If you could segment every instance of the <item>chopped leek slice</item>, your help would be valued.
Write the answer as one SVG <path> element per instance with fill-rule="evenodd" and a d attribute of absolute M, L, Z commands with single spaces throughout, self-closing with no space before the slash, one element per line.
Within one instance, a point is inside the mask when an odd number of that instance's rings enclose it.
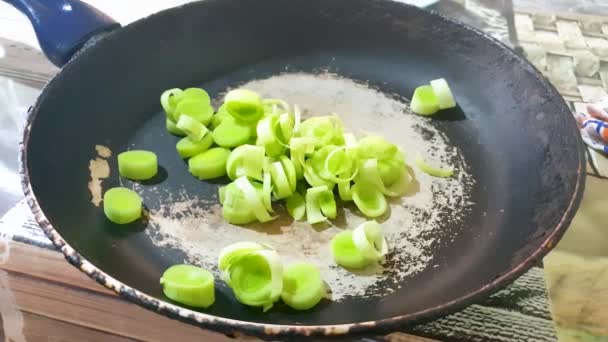
<path fill-rule="evenodd" d="M 319 186 L 307 189 L 305 201 L 307 218 L 308 223 L 313 224 L 320 223 L 326 221 L 328 217 L 331 218 L 336 218 L 336 203 L 332 191 L 325 186 Z"/>
<path fill-rule="evenodd" d="M 429 83 L 437 97 L 438 101 L 439 109 L 444 110 L 442 109 L 447 109 L 456 107 L 456 102 L 453 95 L 451 90 L 446 80 L 442 78 L 434 80 Z"/>
<path fill-rule="evenodd" d="M 213 116 L 210 124 L 213 129 L 217 128 L 223 121 L 225 119 L 229 117 L 232 117 L 228 112 L 225 105 L 221 105 L 223 106 L 220 106 L 217 112 Z"/>
<path fill-rule="evenodd" d="M 266 209 L 267 210 L 272 213 L 273 211 L 271 200 L 272 190 L 272 181 L 271 174 L 268 172 L 264 172 L 263 179 L 263 183 L 261 197 L 262 195 L 262 201 Z"/>
<path fill-rule="evenodd" d="M 228 177 L 233 180 L 234 180 L 242 176 L 246 176 L 258 180 L 263 180 L 262 172 L 264 163 L 264 148 L 260 146 L 248 145 L 242 145 L 233 150 L 228 159 L 226 167 Z"/>
<path fill-rule="evenodd" d="M 286 145 L 280 141 L 276 135 L 275 128 L 275 124 L 278 123 L 278 115 L 268 115 L 259 122 L 257 126 L 257 138 L 256 145 L 263 146 L 265 149 L 268 156 L 273 157 L 278 157 L 284 153 Z"/>
<path fill-rule="evenodd" d="M 178 120 L 176 125 L 178 129 L 179 129 L 186 133 L 189 138 L 194 141 L 200 141 L 208 133 L 208 129 L 203 124 L 189 116 L 185 115 L 181 115 Z"/>
<path fill-rule="evenodd" d="M 256 190 L 247 178 L 248 177 L 243 176 L 234 181 L 239 189 L 243 192 L 247 205 L 254 213 L 257 219 L 261 222 L 267 222 L 272 220 L 276 218 L 271 216 L 264 205 L 263 201 Z"/>
<path fill-rule="evenodd" d="M 374 220 L 363 223 L 353 230 L 353 242 L 364 258 L 365 258 L 371 261 L 378 261 L 388 252 L 388 248 L 386 240 L 382 232 L 382 227 Z"/>
<path fill-rule="evenodd" d="M 388 209 L 388 203 L 383 193 L 368 183 L 355 183 L 351 190 L 352 190 L 352 197 L 354 202 L 357 207 L 365 216 L 373 218 L 382 216 Z"/>
<path fill-rule="evenodd" d="M 120 187 L 110 189 L 104 193 L 103 202 L 105 216 L 111 221 L 117 224 L 128 224 L 140 218 L 142 213 L 142 201 L 139 195 L 130 189 Z"/>
<path fill-rule="evenodd" d="M 179 136 L 186 136 L 186 133 L 181 130 L 178 128 L 177 128 L 176 124 L 172 119 L 168 118 L 166 118 L 166 127 L 167 131 L 174 135 Z"/>
<path fill-rule="evenodd" d="M 145 180 L 153 178 L 158 173 L 158 166 L 157 157 L 155 153 L 149 151 L 139 150 L 131 150 L 119 154 L 117 158 L 118 160 L 118 166 L 120 175 L 133 180 Z"/>
<path fill-rule="evenodd" d="M 419 155 L 416 156 L 415 162 L 419 169 L 424 172 L 432 176 L 442 178 L 448 178 L 454 176 L 454 170 L 452 167 L 448 168 L 438 168 L 430 165 Z"/>
<path fill-rule="evenodd" d="M 391 143 L 383 137 L 379 136 L 371 135 L 363 138 L 358 141 L 356 145 L 357 153 L 359 158 L 364 159 L 368 159 L 372 158 L 380 160 L 386 160 L 394 158 L 398 151 L 398 147 L 394 144 Z"/>
<path fill-rule="evenodd" d="M 412 98 L 410 106 L 414 113 L 421 115 L 432 115 L 436 113 L 439 109 L 439 101 L 433 89 L 430 85 L 424 85 L 416 88 Z"/>
<path fill-rule="evenodd" d="M 213 143 L 213 138 L 210 134 L 206 134 L 201 141 L 192 141 L 189 137 L 185 137 L 178 141 L 176 145 L 176 149 L 181 158 L 189 158 L 196 155 L 201 153 L 209 149 Z"/>
<path fill-rule="evenodd" d="M 311 161 L 309 159 L 303 166 L 304 173 L 304 177 L 307 183 L 313 187 L 326 186 L 329 190 L 333 190 L 336 183 L 323 179 L 314 169 L 311 165 Z"/>
<path fill-rule="evenodd" d="M 256 122 L 260 119 L 264 112 L 262 101 L 261 97 L 256 93 L 250 90 L 244 89 L 235 89 L 227 93 L 224 100 L 224 102 L 227 111 L 235 118 L 242 121 L 252 123 Z"/>
<path fill-rule="evenodd" d="M 223 216 L 229 223 L 237 225 L 250 223 L 256 221 L 257 219 L 253 211 L 248 206 L 243 193 L 234 183 L 231 183 L 219 189 L 220 197 L 220 202 L 222 205 L 222 212 Z"/>
<path fill-rule="evenodd" d="M 405 167 L 405 164 L 402 165 L 398 178 L 391 186 L 387 187 L 384 183 L 380 174 L 378 163 L 377 159 L 368 159 L 365 160 L 355 181 L 357 183 L 365 183 L 364 187 L 369 187 L 379 191 L 387 196 L 396 197 L 401 195 L 406 192 L 410 182 L 409 175 Z"/>
<path fill-rule="evenodd" d="M 198 267 L 190 265 L 173 265 L 165 271 L 160 279 L 160 283 L 163 287 L 163 292 L 170 300 L 193 307 L 207 308 L 215 302 L 215 295 L 214 278 L 212 274 L 208 271 Z"/>
<path fill-rule="evenodd" d="M 221 272 L 227 272 L 231 265 L 236 260 L 241 256 L 254 251 L 265 249 L 262 245 L 254 242 L 238 242 L 227 246 L 222 249 L 218 258 L 218 267 Z"/>
<path fill-rule="evenodd" d="M 281 162 L 275 162 L 270 165 L 269 171 L 271 176 L 273 187 L 273 194 L 276 199 L 283 199 L 289 197 L 293 192 L 287 176 L 285 171 Z"/>
<path fill-rule="evenodd" d="M 338 233 L 335 235 L 331 242 L 331 249 L 334 259 L 337 264 L 346 268 L 357 269 L 364 268 L 373 262 L 365 258 L 357 248 L 353 241 L 353 232 L 349 230 Z"/>
<path fill-rule="evenodd" d="M 346 181 L 348 182 L 339 182 L 337 183 L 339 196 L 340 196 L 341 200 L 346 201 L 351 201 L 353 200 L 352 193 L 351 181 Z M 349 177 L 348 173 L 344 173 L 339 177 L 343 179 L 348 179 Z"/>
<path fill-rule="evenodd" d="M 247 143 L 251 138 L 254 130 L 250 124 L 242 122 L 230 116 L 222 119 L 221 123 L 213 130 L 213 138 L 216 144 L 222 147 L 231 148 L 237 147 Z"/>
<path fill-rule="evenodd" d="M 310 118 L 301 122 L 299 126 L 298 132 L 300 136 L 305 137 L 313 138 L 315 142 L 315 147 L 318 148 L 331 144 L 340 145 L 343 143 L 342 128 L 342 124 L 340 120 L 337 116 L 320 116 Z"/>
<path fill-rule="evenodd" d="M 304 263 L 300 263 L 285 267 L 283 271 L 283 290 L 281 294 L 281 298 L 285 304 L 296 310 L 307 310 L 318 304 L 326 296 L 326 288 L 321 276 L 319 269 L 315 265 Z"/>
<path fill-rule="evenodd" d="M 188 164 L 190 173 L 202 180 L 217 178 L 226 175 L 226 166 L 227 160 L 230 154 L 230 150 L 219 147 L 215 147 L 207 150 L 189 159 Z"/>
<path fill-rule="evenodd" d="M 160 100 L 162 106 L 168 118 L 172 118 L 173 114 L 178 103 L 183 93 L 182 89 L 176 88 L 170 89 L 162 93 Z"/>
<path fill-rule="evenodd" d="M 299 192 L 294 192 L 291 196 L 287 198 L 286 205 L 289 215 L 295 219 L 293 220 L 299 221 L 303 220 L 306 212 L 306 204 L 305 199 Z"/>
<path fill-rule="evenodd" d="M 279 159 L 280 162 L 287 177 L 291 190 L 292 193 L 296 191 L 297 181 L 297 175 L 295 167 L 292 161 L 287 157 L 283 155 Z"/>
<path fill-rule="evenodd" d="M 264 311 L 269 310 L 280 297 L 283 289 L 283 267 L 280 259 L 275 250 L 262 249 L 264 250 L 257 250 L 246 253 L 234 258 L 228 270 L 228 284 L 232 289 L 238 301 L 246 305 L 262 307 Z"/>
<path fill-rule="evenodd" d="M 213 116 L 213 107 L 207 103 L 203 103 L 199 101 L 187 100 L 181 100 L 175 109 L 172 118 L 174 121 L 179 122 L 180 117 L 185 115 L 190 117 L 203 124 L 203 125 L 207 125 L 210 123 Z"/>
<path fill-rule="evenodd" d="M 210 97 L 208 93 L 204 90 L 200 88 L 188 88 L 183 91 L 181 98 L 182 101 L 191 100 L 199 102 L 206 105 L 210 105 Z"/>

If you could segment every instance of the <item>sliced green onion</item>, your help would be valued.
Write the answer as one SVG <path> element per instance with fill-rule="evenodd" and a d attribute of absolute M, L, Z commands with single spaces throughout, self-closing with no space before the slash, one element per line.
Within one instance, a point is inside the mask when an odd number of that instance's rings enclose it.
<path fill-rule="evenodd" d="M 287 198 L 286 204 L 287 210 L 290 216 L 294 218 L 294 220 L 299 221 L 303 220 L 306 212 L 306 204 L 305 199 L 299 192 L 294 192 L 291 196 Z"/>
<path fill-rule="evenodd" d="M 365 258 L 357 248 L 353 241 L 353 232 L 348 230 L 339 233 L 335 235 L 331 242 L 331 249 L 334 259 L 337 264 L 346 268 L 355 269 L 363 268 L 371 264 L 371 261 Z"/>
<path fill-rule="evenodd" d="M 227 174 L 230 179 L 234 180 L 242 176 L 246 176 L 258 180 L 263 180 L 262 172 L 264 163 L 264 148 L 260 146 L 248 145 L 242 145 L 233 150 L 228 159 L 226 167 L 227 169 Z"/>
<path fill-rule="evenodd" d="M 199 179 L 204 180 L 216 178 L 226 175 L 226 166 L 227 160 L 230 155 L 230 150 L 219 147 L 215 147 L 207 150 L 189 159 L 188 164 L 190 173 Z"/>
<path fill-rule="evenodd" d="M 178 120 L 176 125 L 180 130 L 184 131 L 191 140 L 196 141 L 200 141 L 208 133 L 208 129 L 203 124 L 189 116 L 185 115 L 181 115 Z"/>
<path fill-rule="evenodd" d="M 283 271 L 283 290 L 281 294 L 281 298 L 285 304 L 296 310 L 307 310 L 318 304 L 326 296 L 326 287 L 321 277 L 321 273 L 316 266 L 306 263 L 300 263 L 285 267 Z"/>
<path fill-rule="evenodd" d="M 213 132 L 213 138 L 216 144 L 222 147 L 232 148 L 243 145 L 251 139 L 253 130 L 251 124 L 245 123 L 228 116 L 222 120 L 221 124 L 216 127 Z"/>
<path fill-rule="evenodd" d="M 355 183 L 351 190 L 352 190 L 352 197 L 354 202 L 357 207 L 365 216 L 373 218 L 381 216 L 388 210 L 388 204 L 384 194 L 373 185 L 369 183 Z"/>
<path fill-rule="evenodd" d="M 191 100 L 199 102 L 206 105 L 210 105 L 210 97 L 208 93 L 204 90 L 200 88 L 188 88 L 183 91 L 181 98 L 181 100 L 188 101 L 186 100 Z"/>
<path fill-rule="evenodd" d="M 160 279 L 160 283 L 163 287 L 163 292 L 170 300 L 193 307 L 206 308 L 212 305 L 215 301 L 215 295 L 214 278 L 212 274 L 208 271 L 198 267 L 190 265 L 173 265 L 165 271 Z"/>
<path fill-rule="evenodd" d="M 446 80 L 442 78 L 441 79 L 437 79 L 430 82 L 432 88 L 437 97 L 438 101 L 439 109 L 447 109 L 456 107 L 456 102 L 453 95 L 451 90 Z"/>
<path fill-rule="evenodd" d="M 218 267 L 221 272 L 226 273 L 225 275 L 228 276 L 227 272 L 235 260 L 244 255 L 252 252 L 265 249 L 262 245 L 254 242 L 250 242 L 240 242 L 234 243 L 223 248 L 220 252 L 218 259 Z"/>
<path fill-rule="evenodd" d="M 432 176 L 442 178 L 448 178 L 454 176 L 454 170 L 452 167 L 448 168 L 438 168 L 430 165 L 419 155 L 417 155 L 415 161 L 416 164 L 420 170 Z"/>
<path fill-rule="evenodd" d="M 246 305 L 262 307 L 265 312 L 272 307 L 275 302 L 279 299 L 283 289 L 283 266 L 277 253 L 273 250 L 263 249 L 244 254 L 234 259 L 228 270 L 229 278 L 228 284 L 232 289 L 238 301 Z"/>
<path fill-rule="evenodd" d="M 183 93 L 182 89 L 177 88 L 169 89 L 162 93 L 160 100 L 163 109 L 168 117 L 172 118 L 176 107 Z"/>
<path fill-rule="evenodd" d="M 175 109 L 172 118 L 174 121 L 179 122 L 179 118 L 182 116 L 188 116 L 203 124 L 204 125 L 208 125 L 211 121 L 214 111 L 212 106 L 207 103 L 203 103 L 199 101 L 187 100 L 181 100 Z"/>
<path fill-rule="evenodd" d="M 174 135 L 179 136 L 186 136 L 186 133 L 181 130 L 178 128 L 177 127 L 175 122 L 168 118 L 166 118 L 166 127 L 167 131 Z"/>
<path fill-rule="evenodd" d="M 261 97 L 256 93 L 250 90 L 244 89 L 236 89 L 231 91 L 225 96 L 224 103 L 228 112 L 237 119 L 245 122 L 252 123 L 256 122 L 260 119 L 264 112 L 262 101 Z"/>
<path fill-rule="evenodd" d="M 139 195 L 130 189 L 120 187 L 110 189 L 104 193 L 103 203 L 105 216 L 111 221 L 117 224 L 128 224 L 140 218 L 142 213 L 142 201 Z"/>
<path fill-rule="evenodd" d="M 272 217 L 268 212 L 264 205 L 263 201 L 256 190 L 247 178 L 244 176 L 239 178 L 235 182 L 236 186 L 243 192 L 247 205 L 254 213 L 257 219 L 261 222 L 267 222 L 272 220 L 277 217 Z"/>
<path fill-rule="evenodd" d="M 371 261 L 378 261 L 388 252 L 388 248 L 386 240 L 382 232 L 382 227 L 377 222 L 372 220 L 364 223 L 355 228 L 352 236 L 353 242 L 364 258 L 365 258 Z"/>
<path fill-rule="evenodd" d="M 120 175 L 133 180 L 145 180 L 153 178 L 158 173 L 158 163 L 156 154 L 150 151 L 138 150 L 133 150 L 120 153 L 117 158 L 118 160 L 118 166 Z"/>
<path fill-rule="evenodd" d="M 180 139 L 176 145 L 176 149 L 181 158 L 189 158 L 196 155 L 201 153 L 207 150 L 212 146 L 213 142 L 213 138 L 210 134 L 206 134 L 201 141 L 194 141 L 187 137 Z"/>
<path fill-rule="evenodd" d="M 411 101 L 410 107 L 414 113 L 421 115 L 432 115 L 436 113 L 439 109 L 439 101 L 433 89 L 430 85 L 424 85 L 416 88 Z"/>

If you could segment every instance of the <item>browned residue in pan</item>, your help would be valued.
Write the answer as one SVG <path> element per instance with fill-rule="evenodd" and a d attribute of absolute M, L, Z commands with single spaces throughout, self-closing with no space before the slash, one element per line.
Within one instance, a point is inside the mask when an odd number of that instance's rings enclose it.
<path fill-rule="evenodd" d="M 110 169 L 108 161 L 106 159 L 112 156 L 112 152 L 108 147 L 101 145 L 96 145 L 95 148 L 97 152 L 97 157 L 89 161 L 90 180 L 88 183 L 88 188 L 91 194 L 91 203 L 96 206 L 99 206 L 102 200 L 102 180 L 110 176 Z"/>

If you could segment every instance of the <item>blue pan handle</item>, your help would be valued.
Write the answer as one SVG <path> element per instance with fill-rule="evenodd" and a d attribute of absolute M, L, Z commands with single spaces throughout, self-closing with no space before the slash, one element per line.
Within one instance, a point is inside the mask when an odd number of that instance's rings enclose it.
<path fill-rule="evenodd" d="M 33 26 L 42 50 L 52 63 L 60 67 L 67 63 L 74 54 L 91 38 L 101 32 L 121 27 L 118 23 L 105 14 L 91 6 L 78 0 L 3 0 L 12 5 L 28 17 Z"/>

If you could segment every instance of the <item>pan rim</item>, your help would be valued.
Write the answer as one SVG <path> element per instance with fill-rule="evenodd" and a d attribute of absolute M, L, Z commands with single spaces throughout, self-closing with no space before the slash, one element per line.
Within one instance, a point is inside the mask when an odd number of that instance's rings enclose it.
<path fill-rule="evenodd" d="M 486 297 L 509 284 L 533 266 L 555 246 L 569 226 L 581 202 L 585 184 L 585 172 L 586 162 L 584 145 L 581 138 L 577 135 L 578 166 L 576 183 L 567 208 L 557 224 L 549 230 L 545 240 L 522 261 L 506 273 L 496 276 L 493 280 L 462 296 L 445 303 L 409 314 L 363 322 L 326 325 L 284 325 L 250 322 L 216 316 L 184 308 L 146 294 L 121 282 L 104 272 L 81 255 L 62 238 L 45 215 L 31 185 L 28 164 L 28 150 L 32 124 L 39 113 L 40 103 L 49 85 L 59 80 L 63 74 L 68 73 L 72 60 L 42 89 L 41 95 L 28 113 L 20 148 L 19 163 L 22 189 L 36 221 L 54 245 L 63 253 L 68 262 L 99 283 L 127 300 L 168 317 L 227 334 L 250 333 L 256 335 L 279 336 L 313 336 L 324 335 L 328 336 L 367 333 L 371 331 L 390 331 L 428 320 L 455 312 Z M 452 25 L 471 32 L 491 41 L 506 54 L 512 57 L 544 87 L 553 98 L 557 98 L 562 109 L 557 115 L 571 115 L 567 105 L 553 85 L 546 80 L 531 63 L 518 55 L 503 43 L 479 30 L 432 11 L 427 11 L 393 0 L 376 0 L 406 7 L 425 15 L 431 15 Z M 196 6 L 200 2 L 193 2 L 157 13 L 132 23 L 119 30 L 128 29 L 142 25 L 146 19 L 187 7 Z M 74 59 L 95 49 L 94 46 L 77 53 Z M 219 0 L 207 0 L 207 4 Z M 112 32 L 105 38 L 111 38 Z"/>

